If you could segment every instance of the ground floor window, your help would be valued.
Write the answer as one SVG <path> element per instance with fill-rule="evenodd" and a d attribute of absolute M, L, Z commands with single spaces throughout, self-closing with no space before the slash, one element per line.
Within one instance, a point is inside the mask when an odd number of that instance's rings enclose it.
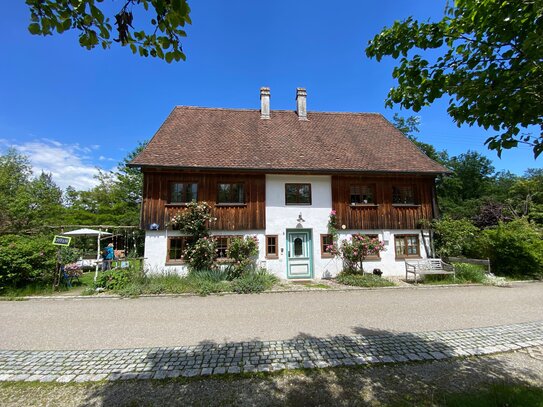
<path fill-rule="evenodd" d="M 168 245 L 167 256 L 166 263 L 182 263 L 184 259 L 183 258 L 187 243 L 187 236 L 177 236 L 175 237 L 168 237 Z"/>
<path fill-rule="evenodd" d="M 278 258 L 278 236 L 276 235 L 266 235 L 266 257 L 271 259 L 276 258 Z"/>
<path fill-rule="evenodd" d="M 419 239 L 418 235 L 395 235 L 395 253 L 397 258 L 412 257 L 420 257 L 420 252 Z"/>
<path fill-rule="evenodd" d="M 216 248 L 217 258 L 220 259 L 227 259 L 227 252 L 233 238 L 243 238 L 243 236 L 215 236 L 216 242 Z"/>
<path fill-rule="evenodd" d="M 365 260 L 380 260 L 380 256 L 379 252 L 378 252 L 374 254 L 370 254 L 365 257 Z M 379 236 L 376 234 L 363 234 L 366 236 L 371 239 L 379 239 Z"/>
<path fill-rule="evenodd" d="M 333 237 L 331 234 L 321 234 L 321 258 L 330 258 L 334 256 L 329 252 L 328 247 L 333 245 L 334 244 Z"/>

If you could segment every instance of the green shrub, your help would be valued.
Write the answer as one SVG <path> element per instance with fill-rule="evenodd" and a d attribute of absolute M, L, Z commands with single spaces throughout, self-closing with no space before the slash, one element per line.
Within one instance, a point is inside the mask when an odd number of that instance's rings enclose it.
<path fill-rule="evenodd" d="M 495 228 L 484 230 L 477 242 L 480 258 L 490 258 L 492 272 L 497 275 L 519 278 L 541 278 L 543 275 L 543 238 L 542 234 L 535 225 L 530 223 L 524 219 L 519 219 L 508 223 L 501 223 Z"/>
<path fill-rule="evenodd" d="M 34 236 L 6 235 L 0 237 L 0 289 L 7 286 L 19 287 L 27 284 L 31 282 L 40 282 L 46 284 L 52 281 L 56 267 L 56 248 L 51 243 L 53 238 L 49 236 Z"/>
<path fill-rule="evenodd" d="M 232 281 L 232 290 L 237 293 L 259 293 L 271 289 L 278 280 L 275 276 L 269 273 L 264 269 L 257 269 L 257 270 L 245 273 L 240 277 Z"/>
<path fill-rule="evenodd" d="M 121 290 L 124 288 L 134 279 L 135 275 L 134 271 L 129 269 L 114 269 L 106 271 L 100 273 L 96 281 L 96 286 L 109 290 L 118 291 L 116 290 Z"/>
<path fill-rule="evenodd" d="M 456 220 L 445 217 L 443 219 L 435 221 L 432 224 L 435 231 L 435 236 L 436 250 L 439 256 L 446 258 L 465 255 L 468 256 L 473 253 L 475 242 L 480 230 L 468 220 L 464 219 Z"/>
<path fill-rule="evenodd" d="M 455 263 L 454 265 L 456 273 L 455 278 L 461 282 L 472 283 L 484 283 L 486 279 L 486 267 L 484 267 L 477 265 L 462 263 Z"/>
<path fill-rule="evenodd" d="M 336 280 L 338 283 L 346 285 L 362 287 L 379 287 L 394 286 L 395 284 L 390 281 L 375 275 L 367 274 L 351 274 L 342 272 L 338 276 Z"/>

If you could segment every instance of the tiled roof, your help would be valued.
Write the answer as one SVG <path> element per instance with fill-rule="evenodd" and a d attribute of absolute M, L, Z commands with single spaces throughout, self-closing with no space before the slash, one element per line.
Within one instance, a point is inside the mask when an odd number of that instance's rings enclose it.
<path fill-rule="evenodd" d="M 380 114 L 368 113 L 344 113 L 308 112 L 306 120 L 300 120 L 294 111 L 271 111 L 271 119 L 260 119 L 260 110 L 226 109 L 190 107 L 174 107 L 174 109 L 143 151 L 131 162 L 131 166 L 197 169 L 223 169 L 281 171 L 334 172 L 344 171 L 369 172 L 444 173 L 446 169 L 426 156 L 410 141 Z"/>

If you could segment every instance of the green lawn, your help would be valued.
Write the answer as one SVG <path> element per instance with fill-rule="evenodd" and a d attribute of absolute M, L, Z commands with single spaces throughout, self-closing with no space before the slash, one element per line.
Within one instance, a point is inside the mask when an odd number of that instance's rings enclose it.
<path fill-rule="evenodd" d="M 321 283 L 316 283 L 309 281 L 293 281 L 292 284 L 297 285 L 301 285 L 305 286 L 309 288 L 330 289 L 331 288 L 329 285 Z"/>
<path fill-rule="evenodd" d="M 421 283 L 426 284 L 468 284 L 479 283 L 477 284 L 485 283 L 486 279 L 485 274 L 486 270 L 483 266 L 461 263 L 455 263 L 454 265 L 456 272 L 455 278 L 451 275 L 427 275 L 422 279 Z"/>
<path fill-rule="evenodd" d="M 438 400 L 438 405 L 450 407 L 511 407 L 515 406 L 522 407 L 543 407 L 543 389 L 524 385 L 516 385 L 510 384 L 508 385 L 493 385 L 486 389 L 464 393 L 458 393 L 442 396 L 442 400 Z"/>
<path fill-rule="evenodd" d="M 70 294 L 70 293 L 77 294 L 81 293 L 85 289 L 94 287 L 94 271 L 90 272 L 85 272 L 79 279 L 79 283 L 76 279 L 72 284 L 74 285 L 69 289 L 63 282 L 55 291 L 50 284 L 45 284 L 37 282 L 38 283 L 29 284 L 23 287 L 7 287 L 2 291 L 0 293 L 0 298 L 9 299 L 30 296 L 44 296 L 61 293 Z"/>
<path fill-rule="evenodd" d="M 292 406 L 315 405 L 341 405 L 417 407 L 543 407 L 543 389 L 525 384 L 486 385 L 482 388 L 453 393 L 444 393 L 437 389 L 423 387 L 417 391 L 404 391 L 396 382 L 398 378 L 387 381 L 373 394 L 363 379 L 372 380 L 363 374 L 365 370 L 357 368 L 332 368 L 321 371 L 307 370 L 216 376 L 209 378 L 178 378 L 174 379 L 60 384 L 62 383 L 10 382 L 0 383 L 0 399 L 9 400 L 9 405 L 20 406 L 36 406 L 51 405 L 76 406 L 92 404 L 134 406 L 170 405 L 173 399 L 180 405 L 228 406 L 233 405 L 283 405 Z"/>
<path fill-rule="evenodd" d="M 341 284 L 352 286 L 365 287 L 383 287 L 394 286 L 394 283 L 384 278 L 375 275 L 369 274 L 350 274 L 340 273 L 337 278 L 336 281 Z"/>

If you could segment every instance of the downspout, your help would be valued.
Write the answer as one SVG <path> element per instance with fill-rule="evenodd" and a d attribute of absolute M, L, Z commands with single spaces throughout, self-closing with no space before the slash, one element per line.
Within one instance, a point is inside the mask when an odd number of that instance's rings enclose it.
<path fill-rule="evenodd" d="M 436 181 L 437 180 L 434 180 L 432 188 L 432 219 L 436 219 L 440 216 L 439 211 L 439 207 L 437 202 Z M 430 227 L 430 248 L 433 259 L 436 255 L 435 250 L 435 246 L 434 231 L 432 227 Z"/>

